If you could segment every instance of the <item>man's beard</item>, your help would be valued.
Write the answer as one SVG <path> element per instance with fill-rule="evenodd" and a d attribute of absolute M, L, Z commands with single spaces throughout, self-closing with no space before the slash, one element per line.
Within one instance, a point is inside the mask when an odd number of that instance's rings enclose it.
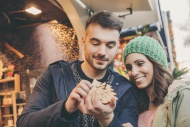
<path fill-rule="evenodd" d="M 88 57 L 88 55 L 85 55 L 85 58 L 88 63 L 94 70 L 101 71 L 105 70 L 111 65 L 114 60 L 113 58 L 113 60 L 109 62 L 110 61 L 106 58 L 96 57 L 98 56 L 94 57 L 93 55 L 92 59 L 87 59 L 91 57 Z M 97 67 L 99 66 L 94 64 L 93 59 L 94 59 L 98 58 L 101 60 L 102 58 L 102 60 L 106 60 L 106 63 L 109 63 L 106 65 L 98 65 L 100 66 L 102 67 Z"/>

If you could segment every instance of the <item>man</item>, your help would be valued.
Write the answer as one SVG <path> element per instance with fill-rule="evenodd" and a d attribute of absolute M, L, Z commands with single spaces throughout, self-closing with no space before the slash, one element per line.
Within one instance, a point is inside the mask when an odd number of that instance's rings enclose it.
<path fill-rule="evenodd" d="M 113 61 L 118 49 L 120 32 L 122 28 L 123 23 L 118 20 L 118 18 L 111 13 L 104 11 L 100 11 L 89 18 L 86 23 L 85 35 L 82 39 L 84 46 L 85 61 L 76 61 L 69 63 L 63 61 L 59 61 L 52 64 L 47 69 L 42 75 L 37 82 L 33 92 L 28 101 L 21 115 L 18 119 L 17 124 L 18 127 L 100 127 L 121 127 L 123 123 L 130 122 L 133 126 L 137 126 L 137 99 L 131 85 L 127 79 L 107 68 Z M 117 95 L 112 97 L 109 103 L 104 104 L 99 101 L 100 95 L 96 94 L 91 99 L 90 92 L 93 79 L 96 79 L 100 82 L 105 82 L 113 88 Z"/>

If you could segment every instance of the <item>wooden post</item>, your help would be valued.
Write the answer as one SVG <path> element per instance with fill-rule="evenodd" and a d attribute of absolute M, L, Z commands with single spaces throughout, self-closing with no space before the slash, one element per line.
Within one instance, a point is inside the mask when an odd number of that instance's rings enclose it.
<path fill-rule="evenodd" d="M 14 85 L 15 88 L 14 89 L 15 92 L 19 92 L 20 90 L 20 75 L 19 74 L 15 74 L 14 77 L 15 78 L 14 83 L 15 87 Z"/>

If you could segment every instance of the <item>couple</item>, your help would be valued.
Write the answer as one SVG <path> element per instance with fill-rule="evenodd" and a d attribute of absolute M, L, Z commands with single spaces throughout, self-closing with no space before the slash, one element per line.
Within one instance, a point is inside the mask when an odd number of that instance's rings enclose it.
<path fill-rule="evenodd" d="M 85 60 L 68 63 L 64 61 L 59 61 L 51 64 L 45 72 L 41 75 L 36 84 L 34 90 L 27 103 L 22 113 L 17 120 L 17 126 L 20 127 L 116 127 L 129 126 L 138 127 L 137 123 L 141 123 L 141 122 L 145 115 L 142 114 L 147 111 L 151 111 L 151 113 L 156 115 L 149 121 L 152 122 L 154 118 L 161 119 L 154 121 L 155 126 L 157 124 L 162 125 L 171 123 L 176 127 L 178 123 L 184 127 L 190 125 L 189 121 L 185 116 L 189 117 L 185 108 L 190 105 L 183 105 L 187 98 L 185 94 L 187 90 L 184 84 L 179 91 L 182 95 L 176 96 L 175 106 L 176 106 L 175 110 L 171 109 L 164 108 L 165 103 L 164 98 L 167 94 L 169 85 L 172 83 L 172 76 L 166 71 L 167 65 L 167 60 L 164 52 L 154 39 L 147 37 L 140 37 L 133 40 L 129 43 L 130 45 L 124 51 L 124 61 L 132 82 L 137 85 L 132 85 L 128 80 L 110 69 L 108 67 L 113 61 L 118 49 L 120 32 L 122 28 L 123 24 L 114 14 L 106 11 L 100 11 L 89 18 L 86 23 L 85 34 L 82 40 L 84 47 Z M 112 97 L 109 103 L 104 104 L 99 101 L 101 95 L 95 94 L 92 100 L 89 94 L 92 87 L 93 79 L 96 79 L 100 82 L 106 82 L 113 87 L 115 94 L 117 95 Z M 150 54 L 144 54 L 151 45 Z M 169 112 L 171 110 L 172 112 L 172 117 L 168 118 Z M 157 52 L 153 52 L 156 48 L 153 46 L 158 46 Z M 159 58 L 154 55 L 163 55 Z M 160 114 L 152 113 L 153 111 L 161 113 Z M 137 47 L 139 42 L 142 47 Z M 172 94 L 178 87 L 171 91 Z M 173 118 L 173 112 L 175 116 L 180 116 Z M 180 120 L 181 116 L 184 116 L 182 120 Z M 169 96 L 166 100 L 172 98 Z M 141 51 L 138 53 L 135 51 Z M 160 118 L 166 118 L 164 120 Z"/>

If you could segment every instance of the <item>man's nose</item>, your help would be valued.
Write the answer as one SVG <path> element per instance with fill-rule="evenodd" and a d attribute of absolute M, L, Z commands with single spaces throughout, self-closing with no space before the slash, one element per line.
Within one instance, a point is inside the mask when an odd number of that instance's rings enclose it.
<path fill-rule="evenodd" d="M 106 46 L 105 45 L 101 45 L 98 50 L 98 54 L 105 55 L 106 53 Z"/>

